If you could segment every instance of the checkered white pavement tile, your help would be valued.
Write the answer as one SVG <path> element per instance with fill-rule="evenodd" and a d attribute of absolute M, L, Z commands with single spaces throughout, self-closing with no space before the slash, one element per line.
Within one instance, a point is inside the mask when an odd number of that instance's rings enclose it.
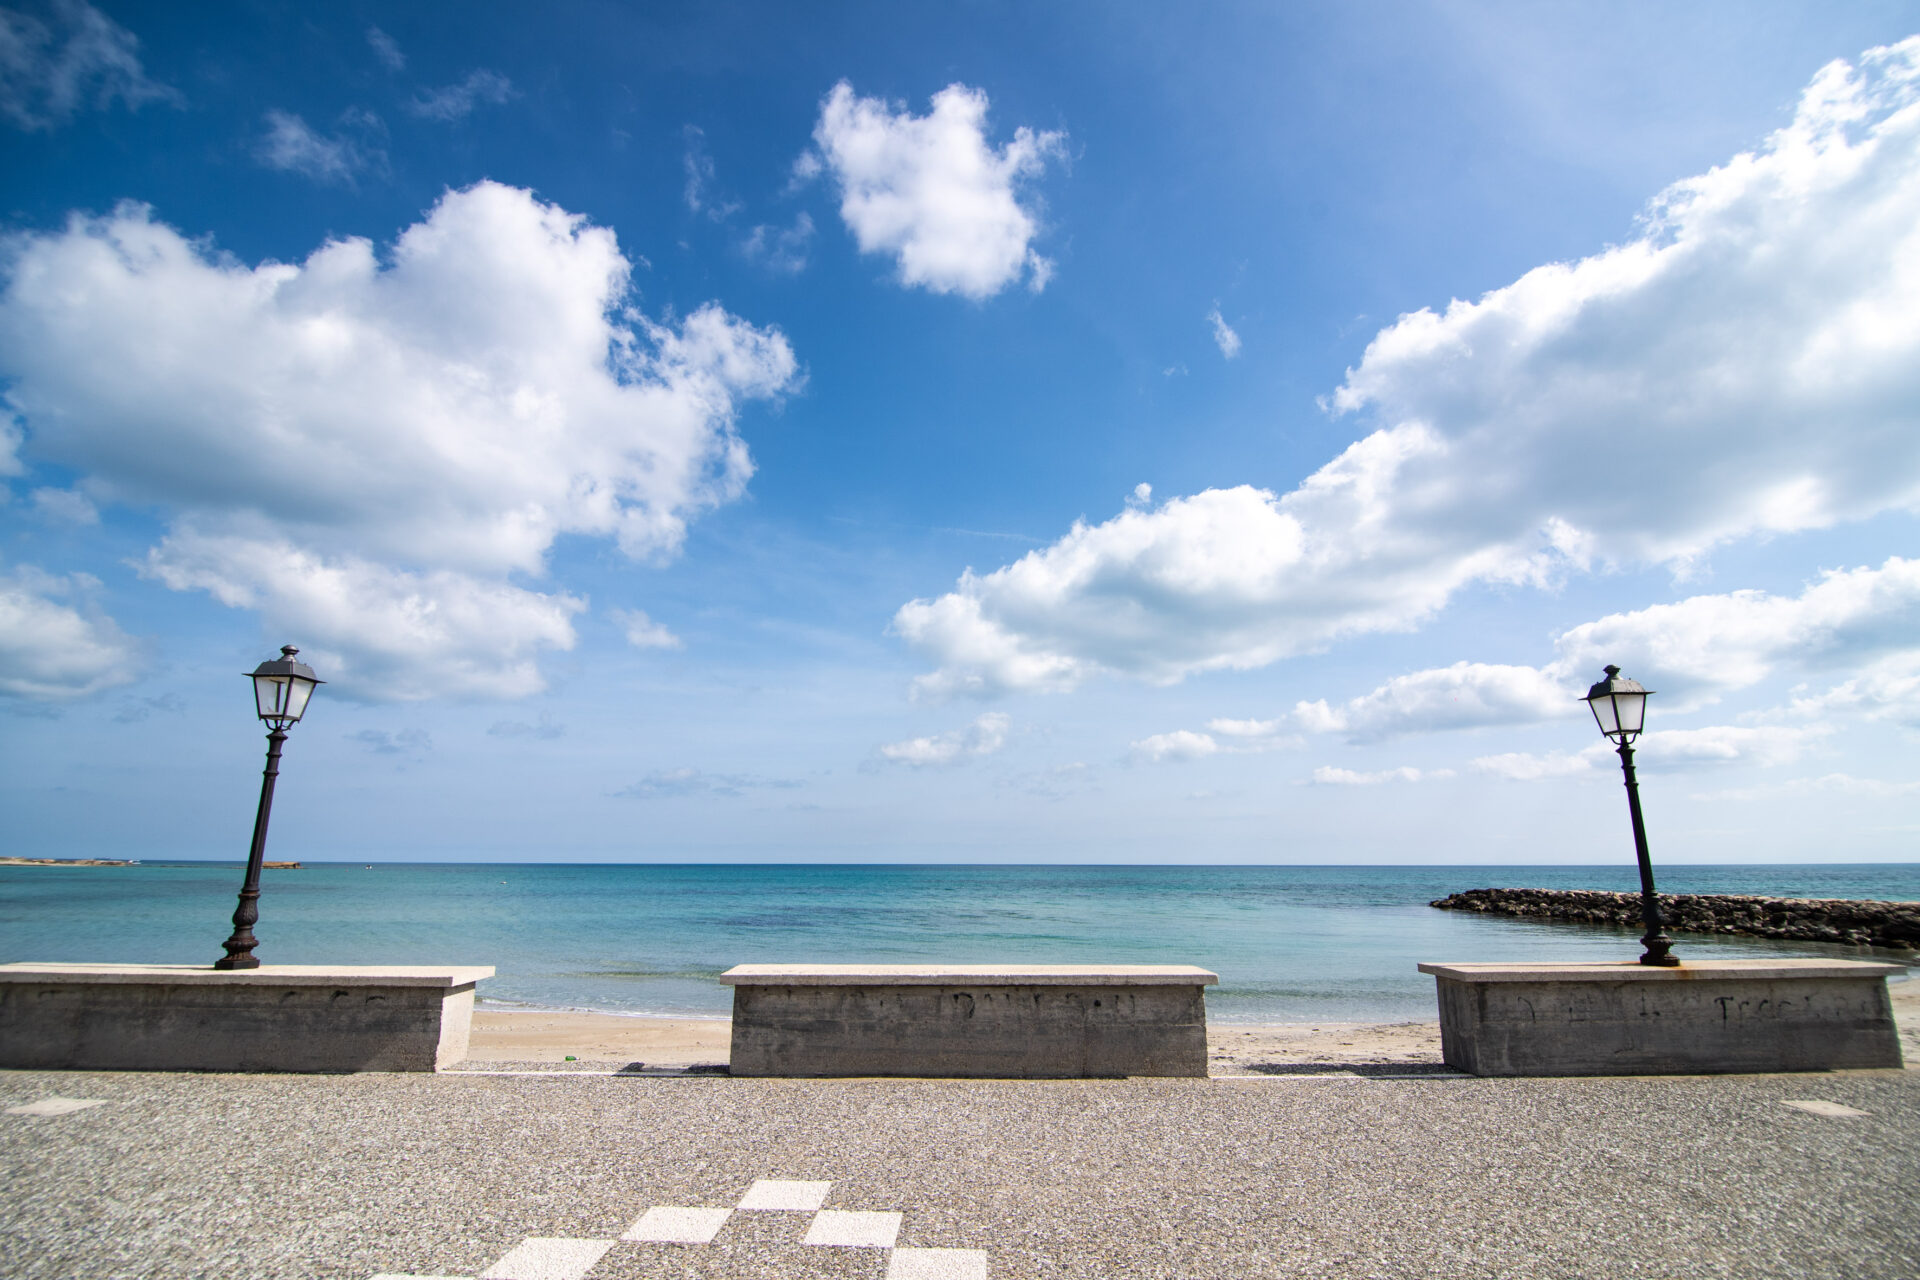
<path fill-rule="evenodd" d="M 806 1213 L 810 1223 L 800 1245 L 874 1249 L 887 1251 L 886 1280 L 988 1280 L 988 1253 L 970 1249 L 895 1247 L 905 1216 L 901 1211 L 823 1209 L 832 1182 L 761 1179 L 752 1183 L 735 1208 L 656 1205 L 648 1208 L 620 1238 L 625 1243 L 711 1245 L 736 1211 Z M 612 1240 L 528 1237 L 481 1273 L 477 1280 L 584 1280 L 616 1242 Z M 468 1278 L 383 1273 L 370 1280 L 464 1280 Z"/>
<path fill-rule="evenodd" d="M 987 1253 L 981 1250 L 899 1247 L 892 1251 L 885 1280 L 988 1280 Z"/>
<path fill-rule="evenodd" d="M 797 1181 L 761 1179 L 755 1181 L 737 1207 L 742 1210 L 769 1211 L 798 1211 L 811 1212 L 819 1210 L 824 1203 L 831 1185 L 829 1181 Z"/>
<path fill-rule="evenodd" d="M 582 1280 L 615 1242 L 603 1240 L 529 1237 L 483 1272 L 479 1280 Z"/>
<path fill-rule="evenodd" d="M 882 1248 L 893 1248 L 904 1214 L 892 1212 L 821 1210 L 815 1215 L 802 1243 L 812 1245 Z"/>
<path fill-rule="evenodd" d="M 104 1100 L 73 1099 L 54 1096 L 31 1103 L 5 1108 L 7 1114 L 33 1116 L 60 1116 L 106 1104 Z"/>
<path fill-rule="evenodd" d="M 729 1209 L 668 1206 L 655 1206 L 647 1210 L 620 1239 L 630 1242 L 709 1244 L 734 1211 Z"/>

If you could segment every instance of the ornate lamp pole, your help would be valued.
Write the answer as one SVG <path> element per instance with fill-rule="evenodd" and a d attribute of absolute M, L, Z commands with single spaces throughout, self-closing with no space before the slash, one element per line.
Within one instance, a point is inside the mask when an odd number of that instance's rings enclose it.
<path fill-rule="evenodd" d="M 1631 744 L 1643 729 L 1646 700 L 1651 692 L 1635 681 L 1621 677 L 1619 667 L 1610 664 L 1604 668 L 1606 679 L 1591 686 L 1586 700 L 1604 736 L 1615 742 L 1622 762 L 1641 883 L 1643 917 L 1647 932 L 1641 940 L 1646 949 L 1638 961 L 1644 965 L 1674 967 L 1681 962 L 1670 953 L 1671 939 L 1665 935 L 1649 855 L 1638 792 Z"/>
<path fill-rule="evenodd" d="M 251 927 L 257 922 L 261 872 L 273 794 L 287 727 L 299 721 L 315 688 L 322 683 L 308 666 L 295 660 L 299 650 L 292 646 L 282 646 L 280 659 L 264 661 L 249 675 L 253 681 L 259 718 L 269 725 L 268 749 L 246 874 L 233 918 L 234 931 L 224 945 L 227 954 L 213 963 L 216 970 L 259 968 L 260 962 L 252 953 L 257 943 Z"/>

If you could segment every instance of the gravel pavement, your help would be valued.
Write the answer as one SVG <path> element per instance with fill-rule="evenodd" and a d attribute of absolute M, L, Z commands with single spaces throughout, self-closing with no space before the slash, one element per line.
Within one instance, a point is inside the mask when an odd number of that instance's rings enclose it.
<path fill-rule="evenodd" d="M 60 1115 L 0 1114 L 0 1273 L 9 1279 L 481 1276 L 528 1238 L 610 1241 L 585 1278 L 898 1277 L 1028 1277 L 1764 1277 L 1920 1280 L 1920 1070 L 1770 1076 L 1516 1080 L 1295 1072 L 1238 1079 L 1077 1081 L 792 1081 L 586 1073 L 297 1076 L 0 1072 L 0 1109 L 62 1096 L 106 1103 Z M 733 1207 L 758 1179 L 827 1181 L 826 1210 L 899 1212 L 898 1249 L 805 1245 L 809 1213 L 736 1211 L 706 1245 L 618 1241 L 651 1206 Z M 1867 1115 L 1819 1115 L 1781 1105 L 1786 1099 L 1834 1102 Z"/>

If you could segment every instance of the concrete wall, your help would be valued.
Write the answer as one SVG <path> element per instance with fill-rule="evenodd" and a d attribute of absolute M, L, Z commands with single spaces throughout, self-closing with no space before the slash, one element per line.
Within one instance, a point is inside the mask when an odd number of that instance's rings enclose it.
<path fill-rule="evenodd" d="M 1794 962 L 1703 962 L 1665 970 L 1634 966 L 1421 965 L 1436 974 L 1444 1058 L 1449 1065 L 1482 1076 L 1725 1073 L 1900 1067 L 1902 1059 L 1884 979 L 1896 966 L 1813 961 L 1795 973 Z"/>
<path fill-rule="evenodd" d="M 492 969 L 425 971 L 368 967 L 321 970 L 283 965 L 225 975 L 183 966 L 10 966 L 0 966 L 0 1067 L 16 1069 L 276 1071 L 304 1072 L 431 1071 L 462 1059 L 467 1047 L 476 976 L 491 976 Z"/>
<path fill-rule="evenodd" d="M 1205 1004 L 1201 979 L 1136 985 L 1117 982 L 1020 982 L 1017 978 L 906 982 L 862 981 L 852 974 L 831 983 L 735 983 L 730 1070 L 735 1076 L 899 1076 L 999 1078 L 1058 1078 L 1207 1075 Z"/>

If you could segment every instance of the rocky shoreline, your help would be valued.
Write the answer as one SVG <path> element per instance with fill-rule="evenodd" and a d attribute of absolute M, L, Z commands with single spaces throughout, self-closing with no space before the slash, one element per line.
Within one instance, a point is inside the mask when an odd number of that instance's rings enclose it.
<path fill-rule="evenodd" d="M 1740 895 L 1660 894 L 1659 901 L 1668 931 L 1733 935 L 1906 949 L 1920 948 L 1920 902 L 1765 897 Z M 1642 922 L 1639 894 L 1599 891 L 1487 888 L 1456 893 L 1429 903 L 1435 908 L 1531 919 L 1550 919 L 1639 929 Z"/>

